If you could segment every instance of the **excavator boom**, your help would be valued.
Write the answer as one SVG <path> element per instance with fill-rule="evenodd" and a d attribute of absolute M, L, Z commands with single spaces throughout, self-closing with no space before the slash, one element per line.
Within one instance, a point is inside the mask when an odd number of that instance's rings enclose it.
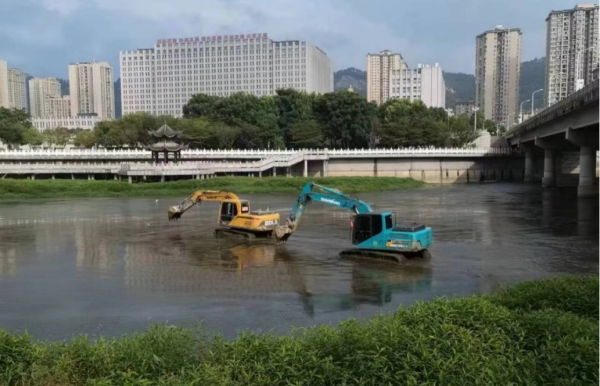
<path fill-rule="evenodd" d="M 179 219 L 184 212 L 188 210 L 195 205 L 202 201 L 212 201 L 235 200 L 239 200 L 238 196 L 234 193 L 223 191 L 209 191 L 211 190 L 201 191 L 200 190 L 195 192 L 191 195 L 185 199 L 178 205 L 173 206 L 169 208 L 168 213 L 169 221 Z"/>
<path fill-rule="evenodd" d="M 329 205 L 350 210 L 357 214 L 362 213 L 372 212 L 371 207 L 363 201 L 343 193 L 337 190 L 316 184 L 311 182 L 306 184 L 300 194 L 295 204 L 290 213 L 285 225 L 279 226 L 275 232 L 278 245 L 279 244 L 285 243 L 297 227 L 302 214 L 305 208 L 310 202 L 315 201 Z M 317 192 L 313 191 L 316 189 L 320 191 Z"/>

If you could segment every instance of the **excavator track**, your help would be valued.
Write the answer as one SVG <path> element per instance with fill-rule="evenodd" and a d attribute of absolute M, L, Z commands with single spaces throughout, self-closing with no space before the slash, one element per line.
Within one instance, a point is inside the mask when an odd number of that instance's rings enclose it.
<path fill-rule="evenodd" d="M 227 228 L 219 228 L 214 231 L 215 238 L 228 238 L 226 237 L 242 238 L 250 240 L 272 238 L 273 236 L 273 232 L 251 232 L 242 230 Z"/>
<path fill-rule="evenodd" d="M 354 248 L 341 251 L 339 254 L 341 258 L 363 258 L 376 259 L 388 261 L 401 264 L 406 264 L 414 262 L 420 262 L 429 260 L 432 256 L 428 250 L 424 250 L 420 252 L 396 253 L 372 250 L 366 250 Z"/>

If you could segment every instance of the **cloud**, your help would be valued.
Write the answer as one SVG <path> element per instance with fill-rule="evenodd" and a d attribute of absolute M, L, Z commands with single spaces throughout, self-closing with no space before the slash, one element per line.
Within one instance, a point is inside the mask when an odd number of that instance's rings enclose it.
<path fill-rule="evenodd" d="M 421 63 L 439 63 L 444 70 L 473 73 L 474 64 L 474 43 L 476 35 L 499 24 L 509 27 L 520 27 L 523 31 L 523 58 L 528 59 L 545 55 L 545 18 L 550 10 L 574 7 L 563 0 L 431 0 L 426 3 L 389 0 L 108 0 L 4 0 L 0 21 L 0 58 L 9 61 L 9 66 L 21 68 L 36 76 L 66 76 L 68 62 L 106 60 L 112 63 L 118 75 L 117 59 L 120 50 L 152 47 L 157 39 L 244 33 L 267 32 L 273 40 L 306 40 L 318 46 L 332 58 L 336 70 L 351 66 L 365 68 L 366 53 L 388 49 L 401 53 L 411 66 Z"/>

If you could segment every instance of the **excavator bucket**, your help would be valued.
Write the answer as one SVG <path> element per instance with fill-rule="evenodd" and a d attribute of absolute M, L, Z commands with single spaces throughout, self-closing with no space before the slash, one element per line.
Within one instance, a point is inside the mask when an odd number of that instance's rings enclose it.
<path fill-rule="evenodd" d="M 290 224 L 285 224 L 287 225 L 281 226 L 281 225 L 276 228 L 275 228 L 274 232 L 275 236 L 275 241 L 277 245 L 284 244 L 285 244 L 291 235 L 293 233 L 294 229 Z"/>
<path fill-rule="evenodd" d="M 169 221 L 177 220 L 181 217 L 182 213 L 182 212 L 179 206 L 171 206 L 168 210 L 168 217 Z"/>

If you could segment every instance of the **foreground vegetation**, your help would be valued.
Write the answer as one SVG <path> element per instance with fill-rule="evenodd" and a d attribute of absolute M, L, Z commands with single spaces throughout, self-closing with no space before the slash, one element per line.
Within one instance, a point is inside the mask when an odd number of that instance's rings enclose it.
<path fill-rule="evenodd" d="M 307 182 L 311 181 L 341 190 L 346 193 L 355 193 L 375 191 L 389 191 L 420 187 L 424 183 L 408 178 L 382 177 L 340 177 L 310 178 L 266 177 L 262 178 L 242 177 L 219 177 L 206 180 L 188 180 L 160 183 L 140 183 L 130 184 L 126 182 L 113 181 L 63 180 L 28 180 L 0 179 L 0 199 L 11 199 L 69 198 L 82 197 L 149 197 L 172 196 L 187 196 L 196 189 L 219 190 L 226 190 L 241 194 L 248 193 L 298 193 Z"/>
<path fill-rule="evenodd" d="M 245 333 L 232 342 L 197 331 L 154 325 L 145 333 L 94 341 L 82 336 L 69 342 L 37 343 L 29 335 L 17 336 L 0 329 L 0 384 L 15 385 L 314 385 L 598 385 L 598 277 L 565 277 L 524 283 L 498 293 L 461 299 L 439 299 L 400 309 L 392 316 L 378 316 L 367 322 L 348 320 L 335 327 L 323 326 L 299 330 L 287 337 Z"/>

